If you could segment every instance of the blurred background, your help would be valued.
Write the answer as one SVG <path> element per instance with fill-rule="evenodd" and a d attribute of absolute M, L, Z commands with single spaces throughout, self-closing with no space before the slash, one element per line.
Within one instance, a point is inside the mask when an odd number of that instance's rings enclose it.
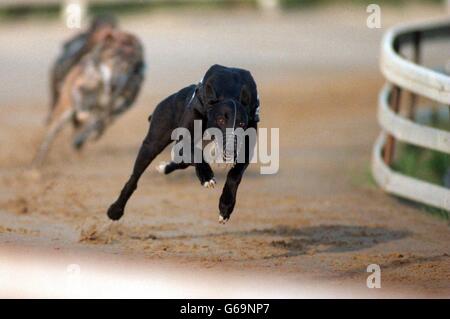
<path fill-rule="evenodd" d="M 162 262 L 215 271 L 241 271 L 280 277 L 298 288 L 305 279 L 339 289 L 349 284 L 365 290 L 366 268 L 369 263 L 382 264 L 384 289 L 404 294 L 448 295 L 450 275 L 448 213 L 398 200 L 383 193 L 374 183 L 369 170 L 372 146 L 380 130 L 376 118 L 377 95 L 384 82 L 379 70 L 380 42 L 388 27 L 402 23 L 447 18 L 447 1 L 376 1 L 381 10 L 381 28 L 371 28 L 367 22 L 369 1 L 296 0 L 138 1 L 106 1 L 0 0 L 0 107 L 0 249 L 5 256 L 15 251 L 43 250 L 47 253 L 68 256 L 68 262 L 84 265 L 77 253 L 108 257 L 116 255 L 146 263 Z M 217 169 L 218 185 L 215 190 L 207 191 L 198 186 L 192 169 L 161 177 L 151 166 L 129 204 L 127 213 L 120 223 L 108 227 L 105 213 L 131 171 L 137 150 L 148 129 L 147 119 L 159 101 L 181 88 L 199 81 L 209 66 L 215 63 L 249 69 L 256 80 L 261 101 L 261 127 L 280 128 L 280 172 L 274 175 L 261 176 L 257 165 L 252 165 L 240 186 L 237 206 L 227 227 L 217 225 L 218 200 L 226 174 Z M 69 8 L 81 11 L 81 30 L 87 27 L 92 16 L 108 12 L 118 17 L 121 28 L 138 36 L 144 44 L 147 66 L 144 86 L 134 107 L 116 122 L 97 143 L 89 145 L 80 155 L 71 149 L 69 128 L 58 139 L 47 164 L 38 175 L 27 173 L 27 168 L 44 133 L 44 121 L 49 105 L 49 71 L 65 40 L 81 31 L 68 16 Z M 394 167 L 443 186 L 449 158 L 412 149 L 405 156 L 397 155 Z M 444 68 L 448 63 L 449 42 L 431 43 L 424 53 L 424 64 Z M 154 162 L 169 159 L 168 150 Z"/>

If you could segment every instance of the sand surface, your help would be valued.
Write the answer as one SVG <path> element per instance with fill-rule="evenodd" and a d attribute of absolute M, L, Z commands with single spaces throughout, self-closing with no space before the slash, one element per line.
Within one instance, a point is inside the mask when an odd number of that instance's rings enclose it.
<path fill-rule="evenodd" d="M 56 22 L 28 22 L 17 24 L 0 24 L 2 47 L 0 54 L 1 67 L 0 168 L 0 249 L 4 257 L 13 252 L 106 256 L 115 256 L 145 264 L 168 263 L 184 268 L 208 269 L 224 272 L 256 273 L 279 278 L 300 285 L 304 281 L 344 290 L 348 286 L 366 289 L 367 265 L 380 264 L 382 271 L 382 293 L 396 293 L 406 296 L 450 296 L 450 229 L 448 224 L 385 194 L 371 183 L 369 170 L 372 145 L 379 131 L 375 116 L 377 94 L 384 81 L 376 68 L 381 34 L 393 22 L 440 16 L 444 12 L 435 8 L 409 8 L 402 12 L 393 10 L 385 11 L 382 30 L 369 30 L 365 25 L 366 9 L 355 7 L 350 9 L 338 8 L 292 13 L 285 15 L 239 11 L 202 13 L 197 11 L 175 13 L 157 11 L 146 16 L 124 18 L 123 26 L 144 38 L 149 65 L 145 88 L 135 107 L 116 123 L 99 142 L 90 145 L 80 154 L 75 153 L 67 142 L 72 134 L 68 128 L 57 141 L 45 166 L 40 172 L 30 172 L 27 167 L 44 132 L 43 123 L 47 107 L 47 71 L 61 40 L 71 34 Z M 106 219 L 106 209 L 115 198 L 129 175 L 138 148 L 147 130 L 147 118 L 161 98 L 186 85 L 198 81 L 207 67 L 213 63 L 240 66 L 251 70 L 258 83 L 261 101 L 261 127 L 280 127 L 280 169 L 277 175 L 260 175 L 258 165 L 253 165 L 247 172 L 239 189 L 237 205 L 229 223 L 224 226 L 218 224 L 218 201 L 226 174 L 220 167 L 215 169 L 218 184 L 215 189 L 203 189 L 191 169 L 163 177 L 154 170 L 155 164 L 170 157 L 168 150 L 159 156 L 143 177 L 120 222 L 112 224 Z"/>

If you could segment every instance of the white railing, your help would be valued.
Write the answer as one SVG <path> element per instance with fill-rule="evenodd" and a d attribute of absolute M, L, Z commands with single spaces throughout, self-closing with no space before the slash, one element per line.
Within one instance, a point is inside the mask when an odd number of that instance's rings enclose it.
<path fill-rule="evenodd" d="M 389 166 L 392 162 L 395 140 L 450 154 L 450 132 L 441 130 L 416 123 L 409 119 L 398 114 L 400 104 L 399 97 L 402 90 L 410 92 L 413 96 L 410 107 L 414 113 L 415 101 L 414 95 L 422 96 L 445 105 L 450 105 L 450 77 L 446 75 L 420 65 L 421 45 L 425 41 L 446 37 L 450 39 L 450 20 L 439 21 L 391 28 L 383 38 L 381 57 L 381 70 L 388 82 L 380 93 L 378 107 L 378 118 L 382 131 L 373 148 L 372 171 L 375 179 L 381 188 L 390 193 L 419 202 L 450 211 L 450 189 L 439 186 L 394 172 Z M 398 54 L 404 44 L 411 44 L 413 48 L 414 61 L 410 61 Z"/>

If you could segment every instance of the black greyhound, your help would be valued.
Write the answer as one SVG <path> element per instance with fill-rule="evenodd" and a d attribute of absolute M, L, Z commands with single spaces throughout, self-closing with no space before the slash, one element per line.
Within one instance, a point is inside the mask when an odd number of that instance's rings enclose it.
<path fill-rule="evenodd" d="M 185 128 L 193 135 L 195 119 L 201 121 L 203 131 L 209 128 L 217 128 L 224 132 L 229 128 L 252 128 L 256 130 L 259 119 L 259 103 L 256 84 L 250 72 L 242 69 L 213 65 L 206 73 L 202 81 L 197 85 L 191 85 L 168 97 L 158 104 L 153 114 L 149 117 L 150 127 L 137 156 L 132 174 L 128 181 L 123 188 L 118 198 L 110 207 L 107 213 L 110 219 L 117 220 L 122 217 L 126 203 L 137 187 L 138 180 L 155 157 L 172 142 L 171 135 L 176 128 Z M 243 175 L 250 162 L 255 141 L 246 136 L 244 145 L 245 151 L 244 160 L 235 163 L 228 173 L 219 204 L 219 221 L 224 224 L 229 218 L 235 206 L 237 190 Z M 208 163 L 203 160 L 199 163 L 171 162 L 158 168 L 161 172 L 168 174 L 175 170 L 195 166 L 196 173 L 202 185 L 206 187 L 213 187 L 215 183 L 213 171 Z M 192 140 L 191 152 L 195 147 Z"/>

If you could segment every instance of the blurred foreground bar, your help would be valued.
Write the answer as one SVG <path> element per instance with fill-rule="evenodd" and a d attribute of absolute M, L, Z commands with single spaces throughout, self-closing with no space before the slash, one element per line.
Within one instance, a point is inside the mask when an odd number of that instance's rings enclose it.
<path fill-rule="evenodd" d="M 153 3 L 157 4 L 161 4 L 165 3 L 169 4 L 174 3 L 207 3 L 223 3 L 228 2 L 232 3 L 247 2 L 253 2 L 264 3 L 266 6 L 268 2 L 273 5 L 274 2 L 278 2 L 278 0 L 125 0 L 86 0 L 86 2 L 96 4 L 134 4 L 136 3 L 149 4 Z M 0 7 L 28 6 L 53 5 L 64 4 L 64 1 L 58 0 L 2 0 L 0 3 Z"/>
<path fill-rule="evenodd" d="M 386 289 L 367 289 L 365 280 L 366 274 L 364 270 L 360 283 L 351 285 L 333 285 L 299 278 L 293 281 L 285 278 L 280 274 L 258 273 L 228 268 L 224 265 L 215 269 L 206 269 L 193 264 L 162 263 L 155 260 L 147 260 L 127 255 L 122 256 L 96 252 L 82 252 L 74 250 L 58 250 L 34 246 L 0 245 L 0 298 L 269 298 L 273 299 L 284 298 L 353 298 L 412 297 L 405 293 L 391 292 Z"/>

